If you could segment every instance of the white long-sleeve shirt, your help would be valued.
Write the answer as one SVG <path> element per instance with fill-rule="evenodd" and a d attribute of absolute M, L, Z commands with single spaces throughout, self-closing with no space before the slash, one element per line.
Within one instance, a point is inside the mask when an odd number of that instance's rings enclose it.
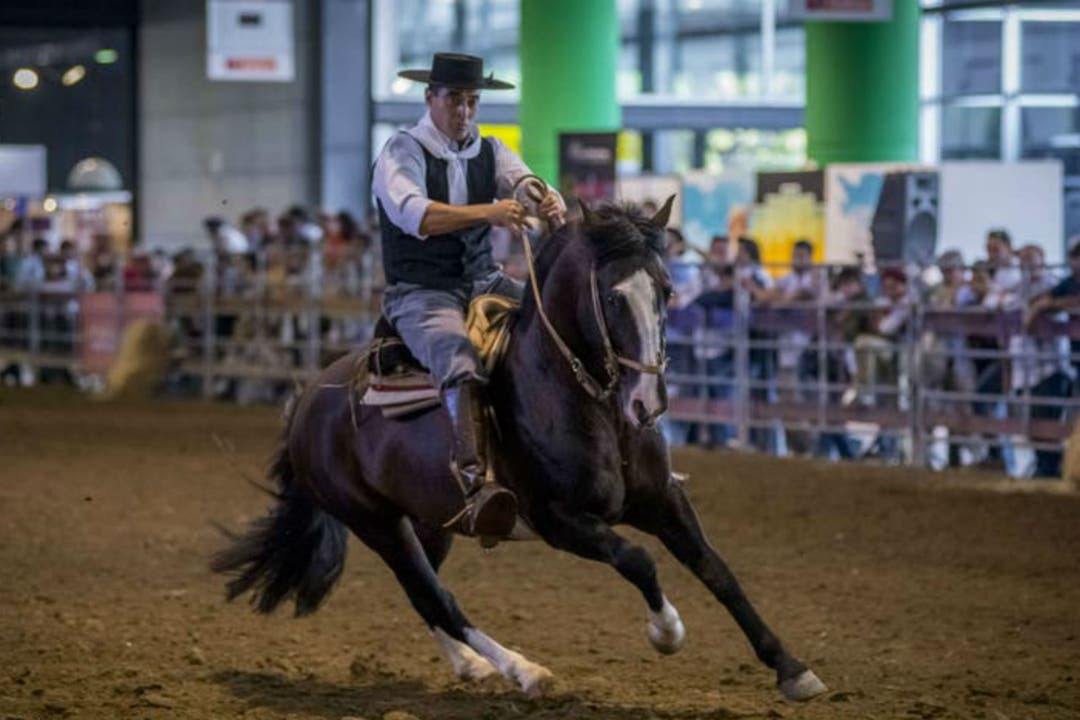
<path fill-rule="evenodd" d="M 481 137 L 475 125 L 470 128 L 467 140 L 460 144 L 453 141 L 436 128 L 430 117 L 430 113 L 426 113 L 417 125 L 391 138 L 381 152 L 375 164 L 372 189 L 391 222 L 402 230 L 416 237 L 425 238 L 420 229 L 423 218 L 432 201 L 427 194 L 425 154 L 419 145 L 436 157 L 447 161 L 448 205 L 468 205 L 467 162 L 478 155 L 481 147 Z M 511 197 L 514 185 L 521 177 L 532 173 L 523 161 L 498 138 L 488 137 L 494 152 L 496 184 L 496 198 L 503 199 Z"/>

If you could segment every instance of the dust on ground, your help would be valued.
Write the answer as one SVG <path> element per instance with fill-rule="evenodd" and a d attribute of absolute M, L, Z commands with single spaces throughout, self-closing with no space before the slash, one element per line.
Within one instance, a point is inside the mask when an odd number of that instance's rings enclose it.
<path fill-rule="evenodd" d="M 985 492 L 963 476 L 688 450 L 675 452 L 675 465 L 692 476 L 687 488 L 712 539 L 774 631 L 831 686 L 828 694 L 804 706 L 785 703 L 725 610 L 650 538 L 634 534 L 656 556 L 665 592 L 682 614 L 689 636 L 680 655 L 660 657 L 648 646 L 641 596 L 612 571 L 534 543 L 502 546 L 486 555 L 472 542 L 459 540 L 442 574 L 471 620 L 489 634 L 556 673 L 555 690 L 542 700 L 528 700 L 500 680 L 468 685 L 457 682 L 386 567 L 369 550 L 352 541 L 345 575 L 323 608 L 311 618 L 257 617 L 242 603 L 224 604 L 221 578 L 209 574 L 206 560 L 222 542 L 214 521 L 235 529 L 262 513 L 269 500 L 242 477 L 262 469 L 277 439 L 278 410 L 176 402 L 105 405 L 62 393 L 0 392 L 0 718 L 389 718 L 611 718 L 615 720 L 722 718 L 989 718 L 1080 718 L 1080 501 L 1075 494 Z"/>

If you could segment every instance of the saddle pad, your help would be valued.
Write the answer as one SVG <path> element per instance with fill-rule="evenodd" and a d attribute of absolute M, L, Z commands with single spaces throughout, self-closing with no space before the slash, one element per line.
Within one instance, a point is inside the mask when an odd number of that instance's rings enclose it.
<path fill-rule="evenodd" d="M 423 373 L 408 373 L 399 375 L 382 376 L 370 375 L 368 386 L 361 400 L 362 404 L 381 406 L 431 400 L 436 404 L 440 403 L 439 391 L 435 386 L 430 375 Z"/>

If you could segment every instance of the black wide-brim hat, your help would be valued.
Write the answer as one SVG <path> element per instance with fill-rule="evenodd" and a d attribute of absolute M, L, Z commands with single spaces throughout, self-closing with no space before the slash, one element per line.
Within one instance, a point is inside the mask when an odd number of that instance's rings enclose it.
<path fill-rule="evenodd" d="M 412 69 L 400 71 L 397 76 L 410 80 L 458 89 L 481 89 L 490 90 L 511 89 L 515 87 L 513 84 L 495 79 L 492 74 L 484 78 L 482 58 L 472 55 L 449 53 L 436 53 L 433 58 L 431 70 Z"/>

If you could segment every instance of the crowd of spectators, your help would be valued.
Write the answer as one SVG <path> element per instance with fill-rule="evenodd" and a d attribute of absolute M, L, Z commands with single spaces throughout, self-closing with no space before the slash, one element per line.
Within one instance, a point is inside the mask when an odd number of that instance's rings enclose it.
<path fill-rule="evenodd" d="M 378 285 L 380 268 L 374 257 L 379 247 L 372 239 L 378 232 L 374 216 L 362 223 L 347 212 L 314 214 L 299 206 L 293 206 L 274 219 L 266 209 L 256 208 L 244 213 L 234 224 L 219 216 L 206 217 L 202 224 L 202 237 L 194 237 L 192 242 L 170 253 L 161 248 L 134 248 L 121 254 L 109 234 L 96 234 L 87 248 L 78 249 L 73 239 L 63 239 L 54 246 L 46 239 L 28 232 L 20 220 L 0 234 L 0 289 L 9 293 L 34 290 L 40 293 L 72 293 L 116 289 L 119 284 L 132 291 L 174 288 L 181 290 L 195 288 L 209 265 L 215 267 L 216 293 L 236 296 L 254 288 L 257 275 L 265 274 L 268 282 L 296 286 L 305 273 L 316 273 L 316 285 L 322 293 L 358 295 L 364 286 Z"/>
<path fill-rule="evenodd" d="M 192 242 L 169 253 L 162 249 L 136 247 L 121 253 L 109 235 L 98 234 L 80 251 L 71 238 L 51 243 L 19 220 L 0 235 L 0 348 L 28 349 L 33 342 L 38 353 L 72 353 L 81 293 L 99 291 L 160 292 L 167 305 L 208 290 L 221 301 L 261 298 L 287 307 L 303 300 L 341 297 L 368 302 L 382 280 L 374 215 L 361 222 L 347 212 L 317 214 L 295 205 L 274 218 L 266 209 L 254 208 L 242 214 L 235 223 L 214 215 L 193 226 Z M 188 303 L 186 312 L 167 312 L 179 345 L 197 354 L 207 333 L 214 333 L 218 359 L 240 360 L 245 353 L 263 353 L 252 362 L 300 363 L 296 347 L 268 358 L 263 350 L 243 347 L 255 336 L 270 337 L 282 345 L 299 346 L 315 331 L 331 344 L 346 345 L 364 333 L 360 322 L 313 322 L 302 314 L 287 311 L 260 319 L 260 328 L 242 313 L 224 311 L 217 314 L 209 327 L 197 304 Z M 25 376 L 13 364 L 5 364 L 4 379 L 11 382 Z M 233 395 L 237 383 L 223 382 L 218 394 Z M 31 333 L 30 315 L 37 320 Z"/>
<path fill-rule="evenodd" d="M 1080 342 L 1046 330 L 1046 319 L 1080 306 L 1080 237 L 1068 244 L 1069 275 L 1062 277 L 1046 268 L 1043 249 L 1033 244 L 1014 249 L 1009 233 L 999 229 L 987 233 L 984 257 L 968 262 L 957 249 L 943 252 L 932 269 L 864 263 L 841 266 L 814 264 L 814 244 L 798 239 L 784 267 L 764 266 L 758 245 L 751 237 L 714 237 L 707 251 L 690 246 L 676 228 L 668 229 L 667 262 L 675 289 L 668 326 L 672 394 L 789 407 L 828 405 L 906 412 L 912 382 L 935 394 L 926 407 L 980 417 L 1065 421 L 1066 410 L 1058 401 L 1074 395 Z M 305 342 L 316 333 L 326 352 L 340 351 L 366 338 L 370 318 L 315 318 L 287 310 L 289 301 L 342 297 L 369 302 L 367 310 L 376 310 L 382 281 L 376 216 L 359 221 L 346 212 L 317 214 L 295 205 L 274 218 L 267 209 L 253 208 L 232 221 L 218 216 L 203 219 L 200 239 L 170 254 L 159 248 L 118 253 L 107 235 L 97 235 L 81 252 L 71 239 L 53 245 L 16 224 L 0 237 L 0 328 L 0 347 L 26 342 L 26 312 L 12 309 L 10 298 L 34 290 L 42 306 L 43 350 L 70 351 L 80 293 L 97 290 L 159 291 L 168 301 L 210 290 L 218 299 L 283 299 L 285 310 L 256 320 L 243 312 L 219 308 L 210 324 L 197 312 L 168 314 L 179 341 L 198 352 L 207 333 L 214 333 L 217 361 L 295 367 L 324 362 L 327 358 L 305 356 Z M 766 452 L 850 458 L 870 454 L 897 461 L 907 451 L 897 434 L 757 418 L 751 419 L 742 440 Z M 1016 437 L 954 436 L 939 426 L 929 447 L 930 465 L 1001 463 L 1013 475 L 1056 475 L 1061 451 Z M 1023 314 L 1021 326 L 1010 333 L 978 332 L 968 323 L 913 324 L 914 312 L 926 314 L 968 312 Z M 667 423 L 671 441 L 729 445 L 740 442 L 735 423 Z M 510 272 L 525 275 L 504 239 L 493 238 Z M 235 380 L 220 380 L 215 392 L 226 397 L 238 393 Z M 758 323 L 770 311 L 787 314 L 787 323 Z M 917 344 L 920 364 L 911 368 L 911 348 Z M 272 337 L 273 343 L 253 343 L 255 337 Z M 737 338 L 747 338 L 740 355 Z"/>
<path fill-rule="evenodd" d="M 1033 244 L 1014 249 L 1008 232 L 997 228 L 986 235 L 986 257 L 967 265 L 959 250 L 944 251 L 933 268 L 859 264 L 847 266 L 813 265 L 813 245 L 804 239 L 794 243 L 786 267 L 763 268 L 757 243 L 751 238 L 714 238 L 707 252 L 689 247 L 677 230 L 669 230 L 668 265 L 677 292 L 668 314 L 673 394 L 718 400 L 733 399 L 739 382 L 748 386 L 747 400 L 792 408 L 818 403 L 870 409 L 907 411 L 912 382 L 934 399 L 926 406 L 960 416 L 1066 421 L 1062 400 L 1073 397 L 1079 359 L 1071 356 L 1080 346 L 1045 321 L 1080 305 L 1080 237 L 1068 243 L 1069 275 L 1063 278 L 1046 267 L 1043 249 Z M 744 440 L 763 451 L 843 457 L 874 454 L 893 461 L 910 452 L 899 435 L 851 427 L 810 429 L 813 423 L 753 421 Z M 1056 476 L 1060 472 L 1061 450 L 1017 435 L 986 437 L 972 430 L 951 443 L 945 425 L 934 428 L 930 465 L 1001 463 L 1012 476 Z M 667 427 L 670 440 L 736 445 L 734 424 L 671 423 Z M 912 318 L 917 309 L 927 315 L 940 314 L 942 322 L 915 325 Z M 1009 331 L 988 316 L 1023 318 Z M 734 325 L 740 302 L 750 323 L 744 329 Z M 744 368 L 739 365 L 739 337 L 748 337 Z M 920 366 L 911 367 L 916 343 Z M 787 322 L 775 322 L 778 312 L 786 313 Z"/>

